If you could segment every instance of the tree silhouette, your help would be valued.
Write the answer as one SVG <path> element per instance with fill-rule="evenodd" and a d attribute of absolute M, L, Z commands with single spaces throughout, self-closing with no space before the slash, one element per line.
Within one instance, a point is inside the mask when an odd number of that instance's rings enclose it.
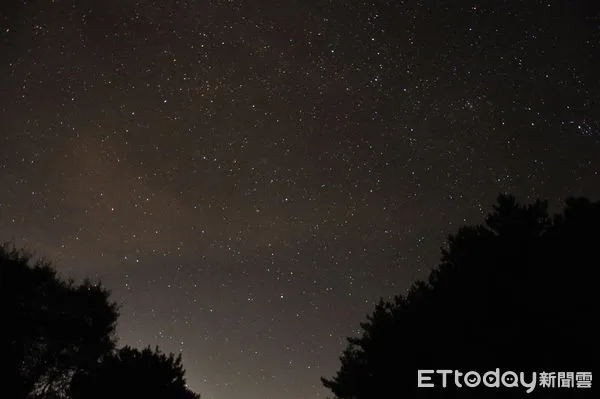
<path fill-rule="evenodd" d="M 114 335 L 118 313 L 116 304 L 108 300 L 109 292 L 99 284 L 94 284 L 87 280 L 78 285 L 71 280 L 62 280 L 47 261 L 41 260 L 30 266 L 32 255 L 4 244 L 0 249 L 0 301 L 2 322 L 0 350 L 0 363 L 3 379 L 2 389 L 15 398 L 37 398 L 64 397 L 71 378 L 76 371 L 88 369 L 94 365 L 112 350 L 115 344 Z"/>
<path fill-rule="evenodd" d="M 186 387 L 184 376 L 185 372 L 181 364 L 181 354 L 176 357 L 172 354 L 168 356 L 164 354 L 156 347 L 154 351 L 149 348 L 139 350 L 126 346 L 108 357 L 93 370 L 80 373 L 74 376 L 71 388 L 71 399 L 133 398 L 158 399 L 200 399 L 199 395 L 195 394 Z"/>
<path fill-rule="evenodd" d="M 592 370 L 592 360 L 597 358 L 596 329 L 597 306 L 595 273 L 600 265 L 600 202 L 593 203 L 584 198 L 569 198 L 562 214 L 549 217 L 547 202 L 538 201 L 528 206 L 519 205 L 512 196 L 501 195 L 484 225 L 465 227 L 449 237 L 447 249 L 442 249 L 441 263 L 431 273 L 427 281 L 417 281 L 405 296 L 399 295 L 392 301 L 380 301 L 365 323 L 361 323 L 363 332 L 360 338 L 348 338 L 349 342 L 341 357 L 341 367 L 332 379 L 322 378 L 322 383 L 341 399 L 441 397 L 520 397 L 524 390 L 517 392 L 513 389 L 455 388 L 450 383 L 447 389 L 417 388 L 417 369 L 477 370 L 483 372 L 497 368 L 521 372 L 572 372 Z M 545 397 L 571 397 L 574 390 L 540 388 Z M 588 395 L 592 392 L 579 389 L 577 394 Z"/>
<path fill-rule="evenodd" d="M 87 280 L 78 285 L 74 281 L 61 279 L 49 262 L 43 260 L 33 263 L 31 255 L 22 250 L 18 250 L 5 244 L 0 249 L 0 308 L 2 320 L 0 331 L 0 397 L 15 399 L 65 399 L 92 398 L 199 399 L 197 395 L 186 388 L 180 356 L 164 355 L 157 348 L 153 351 L 148 348 L 141 351 L 128 347 L 116 350 L 115 328 L 118 316 L 117 305 L 109 300 L 109 292 L 100 283 L 94 284 Z"/>

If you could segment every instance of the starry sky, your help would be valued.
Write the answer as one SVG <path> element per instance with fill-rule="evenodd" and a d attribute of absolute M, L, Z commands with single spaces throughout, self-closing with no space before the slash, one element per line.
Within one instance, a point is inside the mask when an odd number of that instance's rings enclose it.
<path fill-rule="evenodd" d="M 118 331 L 121 344 L 160 346 L 165 351 L 182 352 L 189 385 L 206 399 L 323 399 L 328 395 L 318 378 L 335 374 L 346 336 L 354 335 L 379 298 L 401 293 L 435 266 L 447 235 L 466 223 L 480 223 L 500 192 L 514 193 L 521 202 L 547 198 L 555 209 L 569 194 L 600 198 L 600 8 L 595 1 L 468 1 L 182 0 L 27 1 L 3 0 L 0 7 L 0 238 L 48 257 L 65 276 L 100 278 L 122 305 Z"/>

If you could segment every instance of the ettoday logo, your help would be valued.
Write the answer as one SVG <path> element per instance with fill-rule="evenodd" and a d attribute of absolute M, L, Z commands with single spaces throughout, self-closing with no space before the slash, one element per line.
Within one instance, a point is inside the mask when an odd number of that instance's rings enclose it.
<path fill-rule="evenodd" d="M 531 393 L 537 387 L 537 373 L 533 372 L 527 377 L 524 372 L 519 373 L 508 371 L 502 373 L 498 368 L 494 370 L 488 371 L 482 375 L 475 371 L 469 371 L 465 373 L 457 370 L 418 370 L 418 387 L 434 387 L 437 385 L 432 381 L 436 375 L 441 379 L 441 387 L 446 388 L 448 385 L 448 381 L 452 381 L 459 388 L 464 387 L 475 388 L 482 384 L 487 387 L 492 388 L 506 387 L 507 388 L 516 388 L 521 387 L 525 388 L 527 393 Z"/>
<path fill-rule="evenodd" d="M 457 370 L 418 370 L 418 387 L 423 388 L 432 388 L 438 386 L 431 380 L 437 379 L 441 379 L 441 387 L 446 388 L 450 380 L 457 388 L 466 387 L 474 388 L 483 384 L 485 387 L 494 388 L 504 387 L 509 388 L 525 388 L 527 393 L 531 393 L 536 387 L 545 388 L 566 388 L 591 389 L 592 385 L 592 371 L 568 372 L 549 372 L 543 371 L 538 373 L 534 372 L 526 374 L 509 371 L 501 373 L 499 368 L 495 369 L 487 372 L 482 375 L 475 371 L 469 371 L 465 373 Z"/>

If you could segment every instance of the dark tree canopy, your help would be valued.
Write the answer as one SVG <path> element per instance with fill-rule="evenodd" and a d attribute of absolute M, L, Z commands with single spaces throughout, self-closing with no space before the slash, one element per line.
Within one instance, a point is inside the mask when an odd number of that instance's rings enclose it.
<path fill-rule="evenodd" d="M 13 398 L 30 397 L 63 397 L 74 372 L 90 368 L 112 351 L 115 345 L 114 335 L 118 314 L 117 305 L 109 301 L 109 292 L 99 284 L 94 284 L 87 280 L 80 284 L 60 278 L 48 262 L 41 260 L 30 267 L 31 255 L 6 245 L 0 248 L 0 297 L 2 324 L 0 361 L 3 380 L 0 390 L 11 393 Z"/>
<path fill-rule="evenodd" d="M 160 399 L 196 399 L 200 397 L 186 388 L 180 356 L 161 354 L 157 347 L 154 351 L 147 349 L 141 351 L 127 347 L 116 350 L 115 332 L 118 315 L 118 306 L 109 300 L 110 293 L 100 283 L 96 284 L 86 280 L 81 284 L 62 279 L 48 261 L 32 262 L 32 256 L 23 251 L 5 245 L 0 247 L 0 308 L 2 320 L 0 331 L 0 398 L 21 399 L 131 398 Z"/>
<path fill-rule="evenodd" d="M 148 348 L 141 351 L 127 346 L 108 357 L 92 371 L 78 374 L 74 377 L 71 389 L 71 399 L 135 398 L 154 399 L 197 399 L 201 398 L 186 387 L 184 376 L 185 372 L 181 364 L 181 355 L 175 357 L 172 353 L 168 356 L 160 352 L 156 347 L 154 351 Z"/>
<path fill-rule="evenodd" d="M 332 379 L 322 379 L 323 384 L 341 399 L 440 397 L 454 397 L 451 390 L 417 388 L 417 369 L 490 370 L 498 368 L 520 372 L 543 371 L 592 371 L 592 360 L 597 359 L 597 340 L 596 272 L 600 264 L 600 203 L 581 198 L 569 198 L 562 214 L 549 217 L 547 202 L 538 201 L 531 205 L 519 205 L 512 196 L 501 195 L 484 225 L 462 228 L 448 239 L 448 247 L 442 250 L 441 263 L 431 273 L 427 281 L 417 281 L 405 296 L 399 295 L 391 302 L 381 301 L 365 323 L 360 323 L 364 334 L 359 338 L 348 338 L 349 343 L 341 357 L 341 368 Z M 488 390 L 470 393 L 476 397 L 519 397 L 525 393 Z M 545 389 L 544 396 L 572 394 L 572 391 Z M 470 392 L 462 390 L 459 397 L 464 397 Z"/>

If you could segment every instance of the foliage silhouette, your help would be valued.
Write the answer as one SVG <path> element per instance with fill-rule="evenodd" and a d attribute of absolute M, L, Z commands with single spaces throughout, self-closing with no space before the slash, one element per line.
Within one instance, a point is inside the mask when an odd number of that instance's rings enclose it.
<path fill-rule="evenodd" d="M 142 397 L 151 398 L 196 399 L 200 397 L 185 388 L 184 371 L 181 365 L 181 357 L 167 356 L 156 350 L 147 349 L 140 351 L 127 347 L 116 350 L 115 332 L 118 315 L 118 305 L 109 300 L 110 293 L 100 283 L 95 284 L 86 279 L 82 284 L 62 279 L 50 263 L 44 260 L 32 262 L 33 255 L 6 244 L 0 247 L 0 308 L 2 320 L 0 331 L 0 373 L 1 378 L 0 397 L 15 399 L 65 399 L 105 397 L 120 398 Z"/>
<path fill-rule="evenodd" d="M 82 372 L 74 376 L 71 388 L 71 399 L 135 398 L 140 397 L 147 399 L 198 399 L 201 397 L 186 388 L 184 376 L 185 372 L 181 364 L 181 354 L 176 357 L 172 354 L 168 356 L 160 352 L 157 346 L 154 351 L 149 348 L 139 350 L 126 346 L 106 358 L 94 369 L 89 372 Z"/>
<path fill-rule="evenodd" d="M 545 397 L 585 397 L 592 394 L 590 390 L 536 388 L 532 394 L 526 394 L 524 389 L 454 388 L 451 382 L 447 388 L 417 388 L 417 369 L 474 370 L 484 372 L 498 368 L 504 371 L 529 372 L 567 372 L 592 371 L 592 360 L 597 358 L 596 297 L 596 270 L 600 264 L 600 202 L 593 203 L 584 198 L 569 198 L 562 214 L 550 218 L 547 202 L 538 201 L 528 206 L 519 205 L 512 196 L 500 195 L 492 213 L 487 216 L 485 225 L 465 227 L 449 237 L 447 249 L 442 249 L 441 263 L 431 272 L 427 281 L 417 281 L 405 296 L 399 295 L 391 301 L 381 300 L 362 326 L 362 337 L 348 339 L 348 344 L 341 357 L 341 367 L 332 379 L 322 378 L 322 383 L 341 399 L 475 397 L 520 397 L 538 395 Z"/>
<path fill-rule="evenodd" d="M 109 292 L 99 284 L 94 284 L 87 280 L 78 285 L 71 280 L 62 280 L 47 261 L 41 260 L 30 266 L 32 255 L 4 244 L 0 249 L 0 300 L 3 320 L 0 365 L 4 381 L 0 389 L 11 393 L 13 398 L 30 397 L 64 397 L 71 377 L 76 371 L 91 368 L 115 347 L 114 335 L 118 313 L 117 305 L 108 300 Z"/>

